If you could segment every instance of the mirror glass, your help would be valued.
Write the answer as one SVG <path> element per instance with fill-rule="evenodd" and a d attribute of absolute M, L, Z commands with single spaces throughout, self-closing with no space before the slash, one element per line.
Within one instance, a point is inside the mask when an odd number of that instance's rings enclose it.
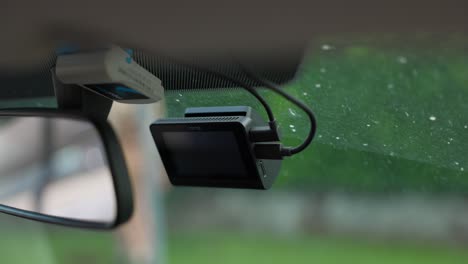
<path fill-rule="evenodd" d="M 109 223 L 113 222 L 117 213 L 116 198 L 111 171 L 108 165 L 106 153 L 99 133 L 90 121 L 55 117 L 12 117 L 0 116 L 0 204 L 2 205 L 52 216 L 76 220 Z"/>

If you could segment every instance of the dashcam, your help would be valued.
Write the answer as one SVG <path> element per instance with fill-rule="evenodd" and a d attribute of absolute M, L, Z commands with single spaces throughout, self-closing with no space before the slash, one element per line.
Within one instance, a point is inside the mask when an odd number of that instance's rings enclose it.
<path fill-rule="evenodd" d="M 273 111 L 264 98 L 251 86 L 240 79 L 234 78 L 220 72 L 185 64 L 181 66 L 199 70 L 214 77 L 221 78 L 243 88 L 257 99 L 264 108 L 268 118 L 267 122 L 251 108 L 246 106 L 224 107 L 209 107 L 187 108 L 183 118 L 171 118 L 159 119 L 149 127 L 172 185 L 189 186 L 264 189 L 270 188 L 279 173 L 283 158 L 295 155 L 305 150 L 313 140 L 316 130 L 315 116 L 309 107 L 289 94 L 276 84 L 257 75 L 240 65 L 246 77 L 278 94 L 304 111 L 309 119 L 311 125 L 308 135 L 300 145 L 292 147 L 282 145 Z M 161 80 L 133 61 L 131 53 L 116 46 L 112 46 L 104 49 L 83 50 L 72 53 L 63 53 L 58 55 L 55 67 L 52 71 L 57 97 L 69 98 L 72 94 L 65 90 L 66 86 L 81 87 L 113 101 L 134 104 L 156 102 L 164 98 L 164 89 Z M 102 113 L 96 115 L 107 117 L 111 104 L 106 104 Z"/>
<path fill-rule="evenodd" d="M 269 131 L 267 123 L 250 107 L 241 106 L 239 107 L 212 107 L 190 108 L 186 110 L 184 118 L 170 118 L 160 119 L 150 125 L 150 129 L 171 183 L 175 185 L 238 188 L 267 189 L 271 187 L 280 170 L 281 158 L 276 159 L 262 156 L 262 151 L 257 152 L 258 146 L 274 146 L 279 145 L 277 135 L 266 135 L 265 131 Z"/>

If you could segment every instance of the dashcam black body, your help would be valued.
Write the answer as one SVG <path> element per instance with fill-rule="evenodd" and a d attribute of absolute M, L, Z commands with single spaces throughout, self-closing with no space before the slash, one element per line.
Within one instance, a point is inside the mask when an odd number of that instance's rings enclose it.
<path fill-rule="evenodd" d="M 251 141 L 250 132 L 253 128 L 264 127 L 268 124 L 255 112 L 250 107 L 241 106 L 237 107 L 213 107 L 187 108 L 184 118 L 170 118 L 157 120 L 149 127 L 172 185 L 215 187 L 260 189 L 267 189 L 271 187 L 280 170 L 281 160 L 259 159 L 255 157 L 254 147 L 255 143 Z"/>

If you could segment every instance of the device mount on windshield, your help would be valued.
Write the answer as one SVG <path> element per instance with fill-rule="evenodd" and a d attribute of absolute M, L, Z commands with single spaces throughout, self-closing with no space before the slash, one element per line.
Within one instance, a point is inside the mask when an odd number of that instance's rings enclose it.
<path fill-rule="evenodd" d="M 267 101 L 251 86 L 238 79 L 216 71 L 186 64 L 181 65 L 203 72 L 216 78 L 221 78 L 247 90 L 263 105 L 269 120 L 265 120 L 249 106 L 227 106 L 187 108 L 184 117 L 158 119 L 149 127 L 170 180 L 173 185 L 240 188 L 267 189 L 271 187 L 280 170 L 282 158 L 297 154 L 307 148 L 314 138 L 316 127 L 315 117 L 310 108 L 286 92 L 276 84 L 260 77 L 242 66 L 244 73 L 251 79 L 281 96 L 297 106 L 307 114 L 311 124 L 308 135 L 302 144 L 294 147 L 284 146 L 281 142 L 276 119 L 272 110 Z M 55 67 L 52 71 L 59 106 L 70 108 L 74 104 L 76 95 L 81 94 L 79 103 L 81 110 L 100 118 L 107 118 L 113 101 L 134 104 L 157 102 L 164 97 L 164 90 L 161 84 L 161 80 L 133 61 L 131 53 L 116 46 L 110 48 L 87 51 L 81 51 L 59 55 Z"/>

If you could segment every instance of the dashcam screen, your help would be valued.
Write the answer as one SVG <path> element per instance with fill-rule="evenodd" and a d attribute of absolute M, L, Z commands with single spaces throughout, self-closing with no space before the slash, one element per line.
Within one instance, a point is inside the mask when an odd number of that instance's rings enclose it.
<path fill-rule="evenodd" d="M 182 177 L 188 177 L 192 176 L 212 178 L 215 177 L 226 177 L 230 178 L 247 177 L 247 170 L 242 158 L 242 154 L 235 136 L 232 132 L 225 131 L 207 132 L 195 131 L 193 132 L 163 132 L 162 136 L 177 176 Z"/>

